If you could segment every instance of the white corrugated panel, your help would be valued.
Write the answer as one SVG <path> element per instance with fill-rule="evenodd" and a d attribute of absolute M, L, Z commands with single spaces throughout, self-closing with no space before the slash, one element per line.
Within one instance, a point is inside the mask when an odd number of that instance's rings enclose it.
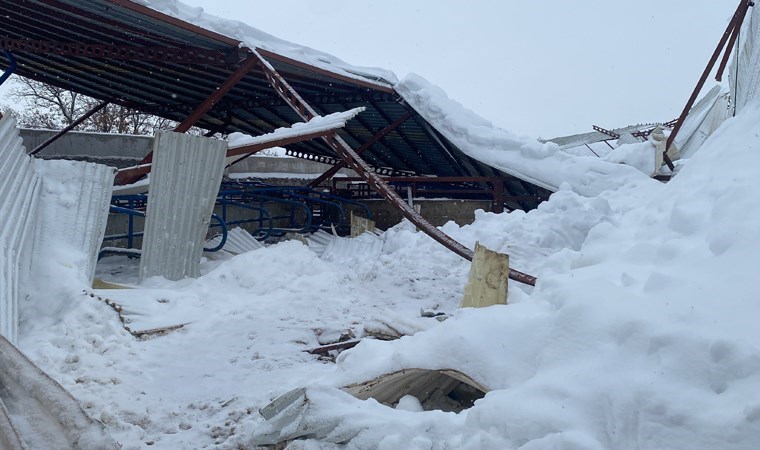
<path fill-rule="evenodd" d="M 46 253 L 63 239 L 69 245 L 87 255 L 86 265 L 80 268 L 89 282 L 93 281 L 98 252 L 104 236 L 115 174 L 114 169 L 105 165 L 78 161 L 52 160 L 34 160 L 34 168 L 43 177 L 34 236 L 34 245 L 32 265 L 32 273 L 45 263 Z"/>
<path fill-rule="evenodd" d="M 737 57 L 737 48 L 733 49 L 734 53 L 728 76 L 734 102 L 737 112 L 741 111 L 746 105 L 756 103 L 760 100 L 760 52 L 760 8 L 754 7 L 749 10 L 741 31 Z"/>
<path fill-rule="evenodd" d="M 39 177 L 33 169 L 31 159 L 25 152 L 13 117 L 6 115 L 0 121 L 0 245 L 3 251 L 0 255 L 0 333 L 13 343 L 17 341 L 18 325 L 19 278 L 28 263 L 31 246 L 31 231 L 33 226 L 39 187 Z"/>
<path fill-rule="evenodd" d="M 682 158 L 691 158 L 707 139 L 726 119 L 728 115 L 728 100 L 723 87 L 717 84 L 691 109 L 680 131 L 675 140 L 676 145 Z"/>
<path fill-rule="evenodd" d="M 239 227 L 238 227 L 228 230 L 226 241 L 222 249 L 234 255 L 242 254 L 251 251 L 263 248 L 265 246 L 256 239 L 247 231 Z M 222 235 L 217 235 L 205 243 L 206 248 L 215 248 L 221 243 Z"/>
<path fill-rule="evenodd" d="M 154 144 L 153 163 L 146 215 L 145 228 L 139 274 L 140 280 L 153 276 L 161 276 L 173 280 L 199 276 L 199 263 L 213 208 L 222 178 L 227 142 L 223 141 L 171 132 L 158 132 Z"/>

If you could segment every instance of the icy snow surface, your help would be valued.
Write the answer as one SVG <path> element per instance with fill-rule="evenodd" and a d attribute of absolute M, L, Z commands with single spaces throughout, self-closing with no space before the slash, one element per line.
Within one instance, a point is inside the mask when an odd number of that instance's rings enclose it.
<path fill-rule="evenodd" d="M 557 190 L 563 182 L 569 183 L 574 190 L 582 195 L 593 196 L 613 186 L 637 182 L 644 174 L 631 167 L 602 160 L 594 156 L 576 156 L 563 151 L 555 144 L 550 142 L 542 143 L 532 138 L 517 136 L 508 131 L 499 128 L 448 97 L 443 90 L 415 74 L 410 74 L 393 88 L 438 131 L 470 157 L 524 180 L 553 191 Z"/>
<path fill-rule="evenodd" d="M 308 386 L 314 407 L 304 421 L 342 420 L 342 436 L 352 436 L 353 448 L 447 448 L 687 448 L 692 449 L 755 448 L 760 439 L 760 362 L 757 294 L 756 255 L 760 253 L 760 191 L 756 188 L 760 163 L 760 111 L 752 109 L 725 123 L 671 183 L 664 185 L 644 177 L 590 199 L 563 188 L 534 212 L 495 215 L 481 212 L 472 226 L 445 225 L 443 229 L 469 247 L 476 241 L 511 255 L 513 267 L 539 276 L 536 289 L 510 284 L 510 306 L 459 311 L 442 324 L 418 317 L 420 308 L 455 313 L 469 265 L 405 223 L 382 234 L 382 251 L 370 244 L 374 258 L 339 251 L 326 261 L 297 241 L 285 242 L 222 261 L 206 261 L 202 278 L 177 282 L 153 280 L 150 289 L 168 289 L 193 301 L 171 305 L 192 322 L 182 330 L 140 341 L 128 335 L 110 307 L 81 293 L 88 287 L 67 276 L 73 256 L 62 249 L 57 260 L 61 280 L 49 279 L 39 289 L 50 293 L 23 310 L 20 347 L 79 399 L 90 414 L 104 422 L 125 448 L 196 448 L 248 446 L 255 434 L 268 430 L 256 410 L 293 387 Z M 493 391 L 464 413 L 412 412 L 357 400 L 333 388 L 406 367 L 458 369 Z M 337 367 L 301 351 L 318 345 L 318 335 L 351 329 L 359 336 L 364 324 L 376 319 L 421 322 L 419 334 L 393 342 L 366 341 L 341 355 Z M 115 281 L 131 281 L 129 263 L 113 258 L 101 264 L 100 275 Z"/>
<path fill-rule="evenodd" d="M 293 387 L 309 386 L 314 407 L 307 421 L 343 420 L 342 430 L 356 448 L 398 448 L 415 441 L 419 448 L 755 448 L 760 438 L 760 362 L 757 295 L 756 255 L 760 253 L 760 195 L 757 184 L 760 161 L 760 112 L 752 109 L 727 122 L 671 183 L 664 185 L 644 177 L 590 199 L 563 188 L 534 212 L 495 215 L 481 212 L 472 226 L 445 225 L 444 230 L 468 246 L 478 241 L 511 255 L 514 267 L 540 277 L 535 290 L 511 283 L 509 306 L 459 312 L 440 325 L 418 317 L 420 309 L 455 312 L 469 265 L 405 223 L 383 234 L 382 251 L 370 244 L 374 258 L 338 251 L 327 261 L 293 240 L 222 261 L 206 261 L 202 278 L 177 282 L 153 280 L 150 289 L 166 289 L 194 301 L 171 305 L 192 322 L 182 330 L 142 341 L 128 335 L 110 307 L 82 294 L 88 287 L 68 275 L 74 256 L 64 248 L 51 264 L 59 266 L 60 279 L 49 278 L 38 290 L 49 290 L 23 309 L 20 347 L 78 398 L 92 416 L 103 421 L 124 447 L 189 448 L 248 446 L 254 434 L 267 429 L 256 410 Z M 333 388 L 406 367 L 459 369 L 493 391 L 464 413 L 412 412 L 359 401 Z M 364 324 L 377 318 L 424 322 L 421 333 L 393 342 L 366 341 L 341 355 L 337 367 L 301 351 L 316 346 L 321 334 L 351 329 L 359 336 Z M 101 276 L 118 281 L 129 281 L 129 263 L 113 258 L 101 265 Z"/>

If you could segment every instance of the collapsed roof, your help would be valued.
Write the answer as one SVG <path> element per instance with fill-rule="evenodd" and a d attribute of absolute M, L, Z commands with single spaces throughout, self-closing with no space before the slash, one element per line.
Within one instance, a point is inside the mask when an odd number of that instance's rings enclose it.
<path fill-rule="evenodd" d="M 486 164 L 454 142 L 435 120 L 418 112 L 418 108 L 394 88 L 395 76 L 385 70 L 353 67 L 329 55 L 280 40 L 260 31 L 236 22 L 224 32 L 234 34 L 236 39 L 209 29 L 223 26 L 204 13 L 191 23 L 177 18 L 191 19 L 180 3 L 160 3 L 171 15 L 128 0 L 13 0 L 0 2 L 0 47 L 11 51 L 18 64 L 16 74 L 177 121 L 183 121 L 238 69 L 254 49 L 265 58 L 321 116 L 363 106 L 367 109 L 338 134 L 354 149 L 368 143 L 383 130 L 393 129 L 368 147 L 361 156 L 382 175 L 432 175 L 444 177 L 501 177 L 507 194 L 506 204 L 513 209 L 532 209 L 556 187 L 553 183 L 542 183 L 518 170 Z M 200 118 L 196 125 L 214 132 L 240 132 L 255 136 L 271 132 L 302 120 L 271 86 L 264 72 L 258 67 L 248 72 L 228 93 Z M 286 146 L 289 155 L 337 164 L 339 157 L 331 147 L 319 139 Z M 0 65 L 7 67 L 11 64 L 6 55 L 0 55 Z M 525 141 L 515 139 L 518 149 Z"/>

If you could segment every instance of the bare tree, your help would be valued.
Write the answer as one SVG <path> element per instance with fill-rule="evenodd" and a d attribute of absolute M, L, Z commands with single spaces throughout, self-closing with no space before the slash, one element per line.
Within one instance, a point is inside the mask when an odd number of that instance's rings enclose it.
<path fill-rule="evenodd" d="M 100 102 L 96 99 L 40 82 L 25 78 L 17 78 L 18 84 L 10 93 L 10 97 L 17 102 L 15 108 L 10 108 L 17 117 L 20 125 L 24 127 L 35 128 L 60 129 L 70 124 Z M 176 122 L 111 103 L 76 128 L 81 131 L 149 135 L 160 129 L 171 129 L 176 126 Z"/>

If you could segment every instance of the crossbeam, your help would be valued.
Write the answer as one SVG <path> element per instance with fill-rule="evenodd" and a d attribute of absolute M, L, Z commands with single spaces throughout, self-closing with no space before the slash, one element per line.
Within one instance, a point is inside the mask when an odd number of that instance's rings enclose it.
<path fill-rule="evenodd" d="M 213 66 L 229 66 L 237 60 L 237 54 L 230 54 L 219 51 L 193 47 L 129 46 L 124 46 L 84 43 L 47 41 L 19 39 L 0 38 L 0 48 L 15 52 L 53 55 L 82 57 L 94 59 L 115 60 L 125 61 L 129 60 L 167 62 L 182 64 L 199 64 Z"/>
<path fill-rule="evenodd" d="M 223 84 L 216 89 L 200 104 L 195 109 L 184 121 L 175 128 L 174 132 L 184 133 L 194 125 L 215 105 L 247 75 L 258 63 L 258 59 L 249 55 L 242 63 L 228 78 Z M 132 172 L 121 172 L 117 173 L 115 181 L 116 185 L 123 185 L 133 183 L 141 176 L 136 170 Z M 143 166 L 152 162 L 152 152 L 143 158 L 138 165 Z"/>
<path fill-rule="evenodd" d="M 334 135 L 323 139 L 338 155 L 343 161 L 361 177 L 377 192 L 397 209 L 409 220 L 430 237 L 465 259 L 472 261 L 473 255 L 472 251 L 437 228 L 432 225 L 420 215 L 409 205 L 384 181 L 372 169 L 341 137 Z M 266 77 L 275 90 L 291 107 L 298 114 L 305 120 L 309 120 L 318 114 L 274 68 L 274 67 L 255 50 L 252 52 L 259 58 Z M 531 285 L 535 285 L 536 278 L 530 275 L 510 269 L 510 278 Z"/>
<path fill-rule="evenodd" d="M 80 117 L 48 139 L 28 154 L 31 156 L 35 155 L 50 145 L 73 129 L 110 104 L 112 100 L 107 100 L 100 103 L 92 108 Z"/>

